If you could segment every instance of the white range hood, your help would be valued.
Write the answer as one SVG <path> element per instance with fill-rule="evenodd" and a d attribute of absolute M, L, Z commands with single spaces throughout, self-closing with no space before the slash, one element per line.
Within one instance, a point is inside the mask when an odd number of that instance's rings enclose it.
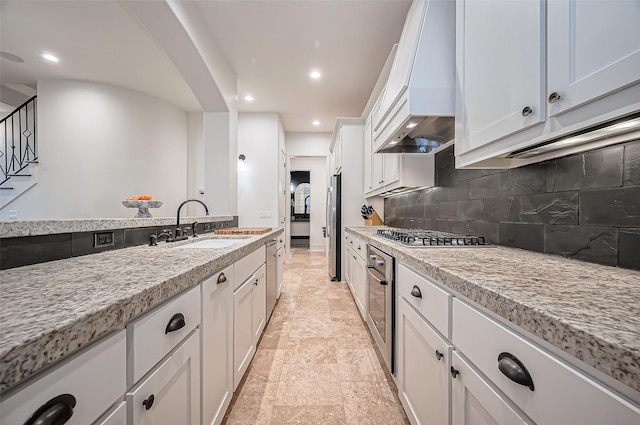
<path fill-rule="evenodd" d="M 380 106 L 373 114 L 372 122 L 374 137 L 373 152 L 427 153 L 454 138 L 455 90 L 455 0 L 414 0 L 408 12 L 396 55 Z"/>

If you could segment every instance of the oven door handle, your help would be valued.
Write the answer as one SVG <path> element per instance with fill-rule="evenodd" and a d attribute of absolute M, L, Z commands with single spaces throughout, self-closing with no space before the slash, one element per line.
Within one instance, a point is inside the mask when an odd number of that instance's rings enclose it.
<path fill-rule="evenodd" d="M 388 282 L 381 273 L 377 271 L 373 266 L 369 265 L 367 266 L 369 274 L 369 275 L 381 285 L 384 286 L 388 285 Z M 375 275 L 379 274 L 383 278 L 381 279 Z"/>

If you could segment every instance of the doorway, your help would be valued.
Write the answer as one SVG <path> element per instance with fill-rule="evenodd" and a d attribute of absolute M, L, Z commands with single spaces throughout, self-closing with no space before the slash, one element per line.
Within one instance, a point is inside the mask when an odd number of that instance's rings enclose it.
<path fill-rule="evenodd" d="M 290 190 L 291 204 L 290 218 L 291 222 L 291 248 L 304 248 L 309 249 L 310 245 L 311 198 L 310 171 L 291 171 L 290 176 L 291 186 Z"/>

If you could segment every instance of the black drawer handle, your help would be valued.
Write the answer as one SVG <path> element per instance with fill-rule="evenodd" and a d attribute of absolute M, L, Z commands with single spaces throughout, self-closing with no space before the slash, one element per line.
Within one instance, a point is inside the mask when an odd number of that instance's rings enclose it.
<path fill-rule="evenodd" d="M 420 288 L 418 286 L 414 285 L 411 291 L 411 295 L 414 297 L 418 298 L 422 298 L 422 296 Z"/>
<path fill-rule="evenodd" d="M 177 314 L 173 315 L 168 324 L 165 330 L 165 334 L 176 331 L 186 326 L 186 324 L 184 316 L 182 313 L 175 313 Z"/>
<path fill-rule="evenodd" d="M 217 280 L 217 284 L 221 284 L 222 283 L 227 282 L 227 279 L 224 273 L 221 273 L 218 278 Z"/>
<path fill-rule="evenodd" d="M 155 397 L 154 396 L 152 393 L 147 399 L 143 400 L 142 404 L 145 408 L 145 410 L 150 410 L 154 402 Z"/>
<path fill-rule="evenodd" d="M 534 391 L 534 384 L 531 376 L 526 368 L 516 357 L 511 354 L 506 352 L 501 352 L 498 357 L 498 367 L 501 373 L 514 382 L 528 387 L 532 391 Z"/>
<path fill-rule="evenodd" d="M 380 280 L 379 283 L 381 286 L 387 286 L 388 284 L 389 283 L 385 280 Z"/>
<path fill-rule="evenodd" d="M 53 398 L 37 409 L 33 414 L 25 423 L 25 425 L 64 425 L 73 416 L 73 409 L 76 405 L 76 401 L 75 397 L 69 394 L 64 394 Z"/>
<path fill-rule="evenodd" d="M 440 361 L 444 355 L 443 353 L 436 349 L 435 351 L 435 355 L 437 360 Z"/>
<path fill-rule="evenodd" d="M 455 369 L 454 366 L 451 366 L 450 371 L 451 375 L 454 379 L 460 374 L 459 370 Z"/>

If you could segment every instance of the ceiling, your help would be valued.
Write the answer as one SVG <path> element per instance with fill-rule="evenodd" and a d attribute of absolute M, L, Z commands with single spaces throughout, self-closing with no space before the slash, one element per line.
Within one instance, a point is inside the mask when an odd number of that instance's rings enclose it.
<path fill-rule="evenodd" d="M 360 116 L 393 44 L 398 42 L 410 0 L 265 0 L 257 1 L 209 0 L 189 4 L 207 28 L 213 44 L 219 49 L 237 78 L 239 112 L 279 112 L 287 132 L 331 132 L 338 116 Z M 79 79 L 116 85 L 153 95 L 188 111 L 199 111 L 201 107 L 188 85 L 169 57 L 119 1 L 4 1 L 0 2 L 0 49 L 25 59 L 22 64 L 0 58 L 0 84 L 5 85 L 28 85 L 42 79 Z M 53 52 L 60 58 L 60 63 L 48 63 L 38 56 L 40 52 Z M 308 76 L 312 70 L 320 70 L 322 77 L 314 81 Z M 246 93 L 255 97 L 252 103 L 243 99 Z M 319 126 L 312 125 L 313 120 L 321 121 Z"/>

